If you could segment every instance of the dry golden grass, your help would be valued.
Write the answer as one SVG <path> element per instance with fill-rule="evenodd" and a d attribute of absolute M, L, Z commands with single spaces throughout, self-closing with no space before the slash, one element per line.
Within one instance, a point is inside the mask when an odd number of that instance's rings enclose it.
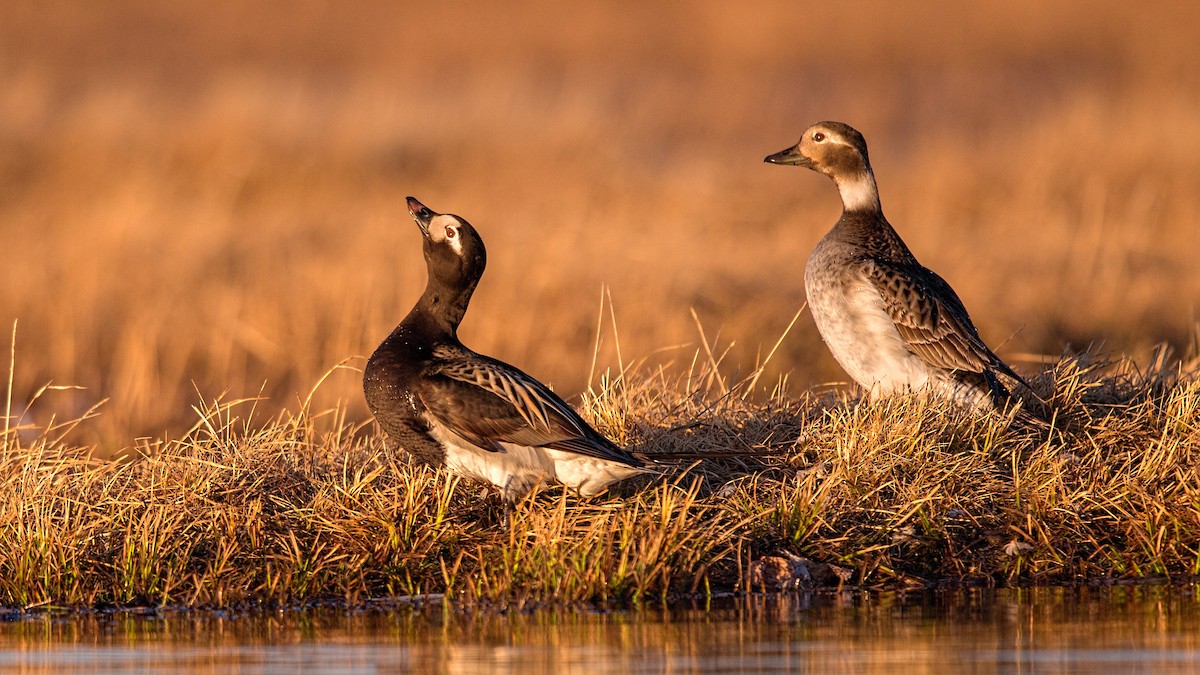
<path fill-rule="evenodd" d="M 1121 361 L 1118 373 L 1166 373 L 1152 347 L 1165 342 L 1184 352 L 1195 328 L 1200 240 L 1200 48 L 1193 36 L 1200 9 L 1182 0 L 1149 11 L 1121 2 L 927 3 L 919 7 L 847 1 L 832 11 L 769 0 L 747 7 L 713 0 L 680 5 L 535 2 L 510 4 L 299 3 L 286 13 L 244 2 L 43 4 L 18 0 L 0 8 L 0 327 L 18 326 L 4 469 L 15 487 L 4 509 L 4 603 L 227 602 L 446 590 L 481 598 L 520 594 L 567 599 L 638 596 L 745 573 L 751 553 L 788 551 L 853 568 L 864 583 L 910 576 L 1031 579 L 1180 572 L 1195 564 L 1194 497 L 1181 489 L 1195 446 L 1194 384 L 1131 383 L 1133 408 L 1096 420 L 1091 374 L 1054 376 L 1084 433 L 1070 443 L 1077 462 L 991 423 L 965 422 L 921 404 L 827 409 L 831 382 L 844 380 L 805 313 L 786 335 L 747 400 L 721 394 L 762 362 L 803 302 L 801 262 L 838 214 L 833 188 L 820 176 L 760 164 L 816 119 L 844 119 L 867 134 L 887 213 L 920 258 L 954 284 L 990 343 L 1028 372 L 1095 343 Z M 518 511 L 527 531 L 565 532 L 558 540 L 498 540 L 473 489 L 382 457 L 353 370 L 412 304 L 425 280 L 416 231 L 402 206 L 405 193 L 473 221 L 488 243 L 491 262 L 461 334 L 468 345 L 516 364 L 570 396 L 589 389 L 582 406 L 619 440 L 665 450 L 781 448 L 781 457 L 722 460 L 665 487 L 640 486 L 629 505 L 540 497 Z M 990 504 L 963 522 L 943 518 L 958 498 Z M 577 570 L 604 569 L 605 581 L 548 566 L 570 552 Z M 633 561 L 617 551 L 622 540 L 659 548 Z M 710 549 L 697 549 L 679 518 L 696 519 Z M 730 496 L 711 500 L 712 482 L 738 478 Z M 1005 538 L 1019 555 L 997 557 L 989 536 Z M 1085 554 L 1058 560 L 1068 533 Z M 141 456 L 117 465 L 85 457 Z M 668 584 L 661 570 L 686 570 Z"/>
<path fill-rule="evenodd" d="M 47 382 L 85 387 L 42 398 L 35 417 L 74 416 L 107 399 L 86 437 L 115 452 L 140 436 L 175 435 L 188 425 L 195 395 L 266 396 L 265 409 L 285 407 L 332 365 L 369 352 L 418 296 L 424 275 L 416 232 L 402 205 L 406 193 L 472 220 L 488 243 L 492 261 L 462 332 L 467 344 L 517 364 L 571 396 L 585 389 L 601 288 L 610 288 L 628 354 L 687 359 L 700 344 L 691 310 L 731 348 L 726 362 L 750 370 L 803 302 L 801 263 L 838 213 L 832 186 L 818 175 L 761 164 L 817 118 L 845 119 L 867 133 L 888 214 L 922 260 L 955 284 L 988 340 L 1007 356 L 1059 354 L 1095 343 L 1143 360 L 1159 341 L 1183 346 L 1195 321 L 1200 282 L 1193 259 L 1200 248 L 1200 52 L 1191 29 L 1200 19 L 1192 2 L 1169 3 L 1150 12 L 1118 2 L 928 3 L 919 8 L 848 2 L 829 15 L 779 0 L 743 7 L 713 1 L 675 6 L 537 2 L 498 6 L 302 3 L 287 13 L 237 2 L 46 4 L 18 0 L 0 11 L 0 236 L 7 254 L 0 270 L 0 327 L 20 319 L 18 398 L 26 399 Z M 805 316 L 777 352 L 767 379 L 788 373 L 795 386 L 844 380 Z M 354 376 L 338 375 L 322 389 L 323 407 L 345 399 L 352 419 L 366 418 Z M 614 344 L 604 343 L 600 365 L 616 365 Z"/>
<path fill-rule="evenodd" d="M 518 502 L 508 528 L 499 525 L 498 499 L 441 471 L 413 467 L 385 453 L 377 432 L 334 409 L 315 415 L 308 407 L 259 421 L 254 401 L 215 401 L 197 409 L 197 423 L 177 440 L 143 445 L 126 462 L 96 461 L 52 429 L 6 430 L 0 460 L 8 487 L 0 496 L 0 606 L 19 607 L 177 604 L 192 606 L 286 605 L 331 600 L 354 604 L 378 597 L 418 598 L 476 608 L 589 603 L 627 603 L 733 591 L 785 589 L 846 582 L 867 587 L 945 584 L 1020 584 L 1195 576 L 1200 567 L 1200 362 L 1157 362 L 1149 369 L 1079 358 L 1065 361 L 1035 382 L 1057 412 L 1055 435 L 1011 425 L 999 416 L 978 417 L 914 396 L 870 405 L 831 397 L 795 398 L 780 390 L 756 402 L 742 381 L 723 394 L 719 378 L 703 364 L 673 376 L 666 371 L 606 378 L 607 386 L 590 394 L 584 411 L 602 430 L 677 468 L 664 477 L 634 479 L 608 495 L 586 501 L 549 489 Z"/>

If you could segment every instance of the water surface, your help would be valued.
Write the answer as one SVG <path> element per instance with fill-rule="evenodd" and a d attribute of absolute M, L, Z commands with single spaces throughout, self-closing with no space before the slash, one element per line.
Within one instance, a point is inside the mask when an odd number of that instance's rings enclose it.
<path fill-rule="evenodd" d="M 729 600 L 710 605 L 616 612 L 547 611 L 501 614 L 475 614 L 401 608 L 358 610 L 313 609 L 239 614 L 204 612 L 182 612 L 46 615 L 0 623 L 0 672 L 42 673 L 376 673 L 585 672 L 589 673 L 784 672 L 826 673 L 927 672 L 1077 673 L 1082 672 L 1200 672 L 1200 588 L 1193 585 L 875 593 L 854 591 Z"/>

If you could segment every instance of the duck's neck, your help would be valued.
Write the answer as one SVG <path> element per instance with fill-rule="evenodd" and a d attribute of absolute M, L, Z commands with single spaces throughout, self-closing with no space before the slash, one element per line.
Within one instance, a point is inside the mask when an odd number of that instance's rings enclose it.
<path fill-rule="evenodd" d="M 881 207 L 875 178 L 871 169 L 868 167 L 860 171 L 848 175 L 836 176 L 834 179 L 843 203 L 844 213 L 881 213 Z"/>
<path fill-rule="evenodd" d="M 419 326 L 423 329 L 440 337 L 456 338 L 457 328 L 463 319 L 475 286 L 475 283 L 464 289 L 452 289 L 431 280 L 418 302 L 403 323 L 414 327 Z"/>

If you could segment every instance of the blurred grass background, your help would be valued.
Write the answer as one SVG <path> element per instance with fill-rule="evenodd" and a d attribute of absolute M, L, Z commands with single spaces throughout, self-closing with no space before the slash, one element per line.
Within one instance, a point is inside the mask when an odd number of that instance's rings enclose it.
<path fill-rule="evenodd" d="M 1200 239 L 1200 5 L 1179 0 L 1144 9 L 1125 2 L 838 3 L 752 2 L 291 2 L 8 2 L 0 10 L 0 317 L 5 332 L 18 320 L 13 398 L 18 409 L 47 381 L 85 389 L 46 393 L 27 419 L 67 418 L 110 398 L 86 432 L 104 447 L 126 447 L 135 437 L 168 435 L 191 423 L 198 395 L 263 396 L 287 406 L 347 356 L 366 356 L 412 305 L 425 282 L 419 237 L 404 208 L 405 194 L 472 221 L 489 245 L 490 265 L 460 335 L 469 346 L 517 364 L 570 397 L 587 386 L 602 287 L 610 289 L 623 357 L 690 360 L 699 342 L 693 307 L 710 340 L 733 346 L 723 367 L 749 372 L 803 303 L 802 263 L 840 211 L 833 185 L 810 172 L 764 165 L 761 157 L 790 145 L 811 122 L 833 118 L 857 126 L 868 138 L 886 213 L 920 259 L 956 286 L 988 342 L 1014 361 L 1093 345 L 1137 356 L 1162 340 L 1182 348 L 1193 339 L 1200 285 L 1196 259 Z M 805 314 L 778 350 L 768 380 L 787 373 L 794 387 L 845 380 Z M 367 419 L 356 374 L 339 370 L 322 386 L 321 397 L 352 399 L 352 413 Z M 617 365 L 611 327 L 597 355 L 603 367 Z"/>

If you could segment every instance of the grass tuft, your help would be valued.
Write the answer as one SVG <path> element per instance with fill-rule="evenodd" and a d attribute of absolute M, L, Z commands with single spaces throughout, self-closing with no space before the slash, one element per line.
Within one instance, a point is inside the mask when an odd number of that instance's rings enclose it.
<path fill-rule="evenodd" d="M 341 408 L 313 413 L 304 401 L 298 410 L 259 420 L 257 399 L 215 400 L 196 406 L 197 422 L 179 438 L 137 444 L 119 460 L 95 460 L 93 448 L 70 445 L 72 422 L 39 429 L 20 423 L 6 425 L 0 471 L 8 487 L 0 496 L 0 605 L 21 608 L 183 604 L 193 606 L 287 605 L 332 600 L 353 604 L 379 597 L 446 599 L 470 608 L 517 609 L 541 604 L 636 603 L 698 593 L 844 582 L 862 586 L 957 584 L 1032 584 L 1196 575 L 1200 557 L 1200 363 L 1159 355 L 1145 366 L 1081 355 L 1063 359 L 1034 380 L 1056 414 L 1055 433 L 1025 428 L 998 416 L 978 416 L 917 395 L 870 403 L 835 395 L 790 398 L 780 388 L 747 397 L 733 375 L 717 378 L 707 350 L 686 369 L 626 367 L 618 376 L 603 375 L 584 401 L 584 414 L 604 431 L 661 461 L 666 475 L 633 479 L 603 496 L 585 500 L 548 487 L 516 504 L 508 527 L 501 525 L 496 500 L 477 485 L 387 454 L 375 427 L 348 422 Z M 821 577 L 820 565 L 842 573 Z M 765 575 L 770 564 L 784 577 Z"/>

